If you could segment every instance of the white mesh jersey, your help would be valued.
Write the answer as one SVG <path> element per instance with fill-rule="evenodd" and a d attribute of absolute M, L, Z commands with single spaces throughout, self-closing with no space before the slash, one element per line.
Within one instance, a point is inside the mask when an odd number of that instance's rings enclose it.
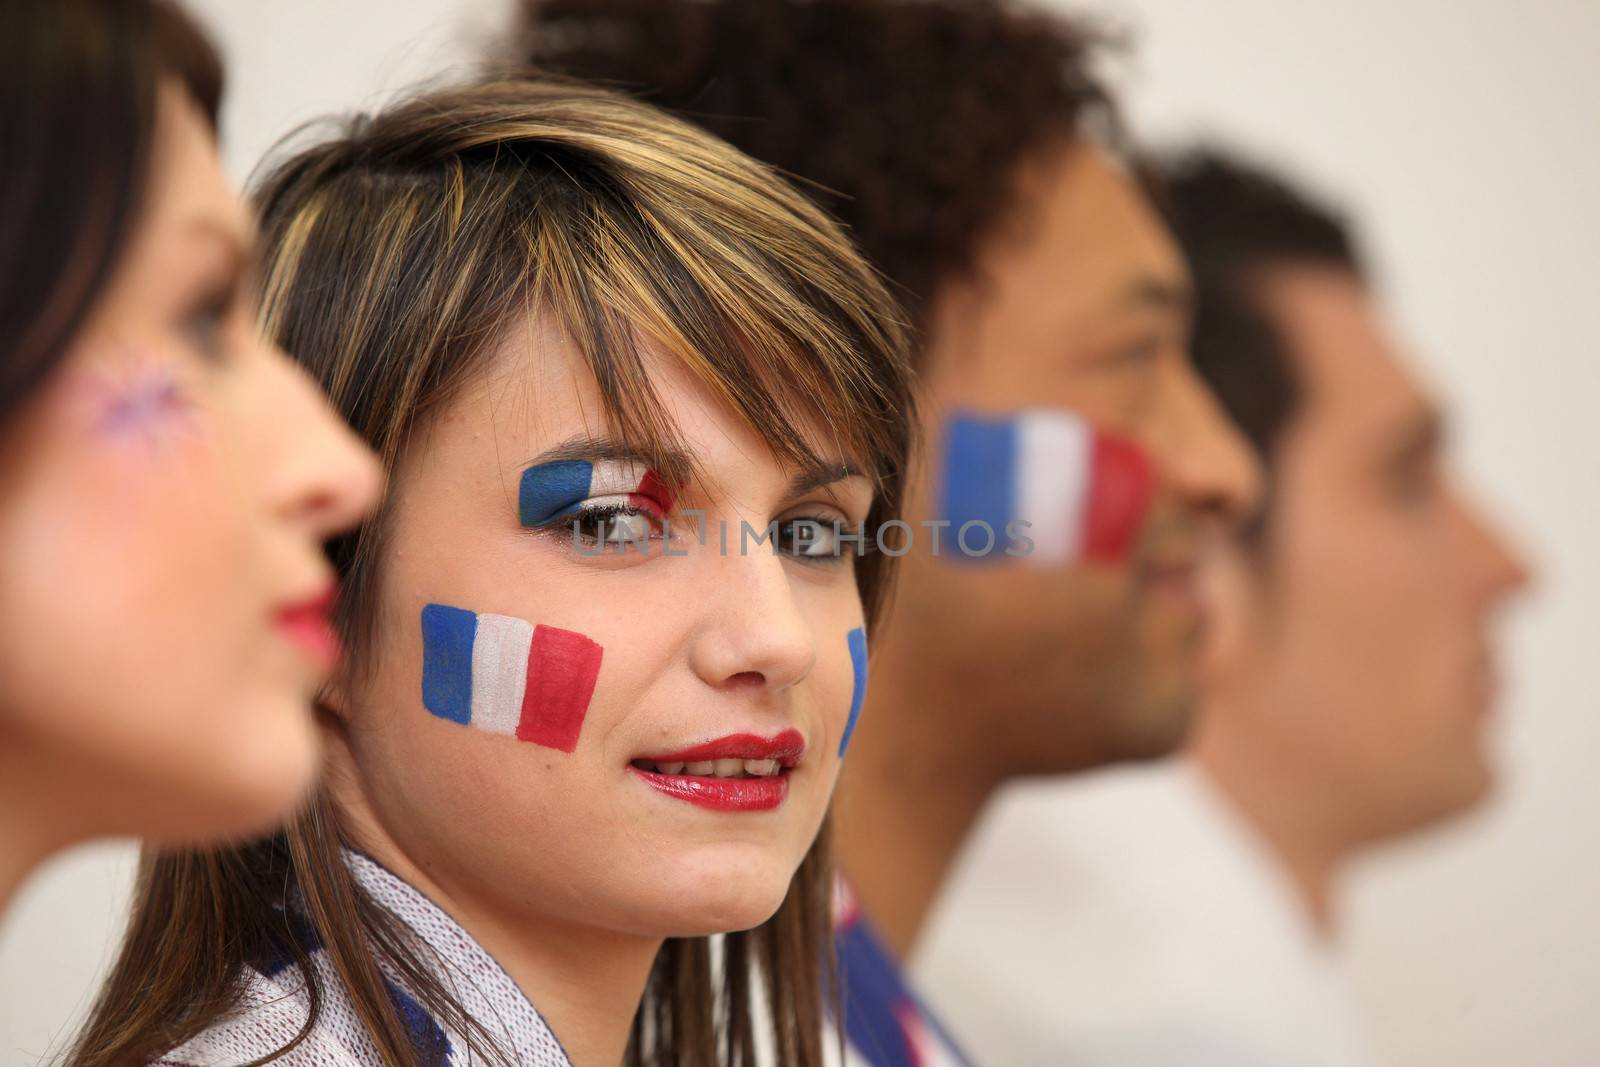
<path fill-rule="evenodd" d="M 514 1063 L 528 1067 L 571 1067 L 570 1060 L 543 1018 L 503 968 L 458 923 L 424 895 L 366 856 L 348 850 L 345 857 L 361 887 L 380 905 L 406 924 L 435 954 L 445 982 L 472 1019 L 485 1026 Z M 251 971 L 238 1011 L 155 1062 L 160 1067 L 235 1067 L 284 1048 L 300 1031 L 309 1013 L 309 999 L 296 967 L 280 966 Z M 318 1020 L 307 1038 L 273 1064 L 298 1067 L 382 1067 L 382 1059 L 366 1032 L 324 952 L 318 947 L 311 956 L 325 991 Z M 393 974 L 386 975 L 389 994 L 410 1029 L 415 1046 L 429 1067 L 456 1067 L 485 1062 L 483 1056 L 473 1056 L 460 1035 L 447 1030 L 424 1010 Z"/>

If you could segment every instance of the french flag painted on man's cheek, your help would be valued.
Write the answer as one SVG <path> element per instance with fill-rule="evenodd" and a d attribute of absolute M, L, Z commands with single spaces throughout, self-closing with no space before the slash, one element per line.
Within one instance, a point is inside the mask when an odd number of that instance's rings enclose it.
<path fill-rule="evenodd" d="M 524 527 L 538 527 L 560 518 L 584 502 L 616 498 L 615 503 L 624 503 L 644 511 L 664 514 L 672 509 L 673 494 L 657 473 L 641 463 L 621 461 L 558 460 L 532 466 L 522 473 L 519 490 L 519 520 Z"/>
<path fill-rule="evenodd" d="M 431 603 L 422 609 L 421 621 L 424 655 L 422 685 L 423 706 L 437 717 L 569 753 L 575 750 L 600 669 L 603 647 L 579 633 L 501 615 L 483 614 Z"/>
<path fill-rule="evenodd" d="M 1099 431 L 1074 413 L 1052 409 L 1031 409 L 1009 417 L 996 418 L 959 414 L 946 421 L 942 456 L 941 517 L 951 522 L 940 551 L 959 559 L 1004 557 L 1007 547 L 1033 565 L 1061 565 L 1084 561 L 1114 563 L 1126 559 L 1137 542 L 1154 496 L 1155 471 L 1148 455 L 1132 441 Z M 955 541 L 964 523 L 983 523 L 994 533 L 992 546 L 982 526 L 972 528 L 959 542 Z M 1032 541 L 1031 552 L 1020 545 L 1021 537 Z M 1015 522 L 1016 544 L 1006 530 Z"/>

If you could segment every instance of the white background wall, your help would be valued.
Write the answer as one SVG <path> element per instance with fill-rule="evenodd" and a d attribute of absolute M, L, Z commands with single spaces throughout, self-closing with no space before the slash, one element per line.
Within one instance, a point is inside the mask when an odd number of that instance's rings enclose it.
<path fill-rule="evenodd" d="M 1590 1067 L 1600 1063 L 1600 567 L 1600 428 L 1600 82 L 1600 5 L 1588 0 L 1204 0 L 1115 0 L 1137 32 L 1139 53 L 1126 81 L 1136 120 L 1146 134 L 1222 134 L 1344 198 L 1360 214 L 1399 324 L 1452 407 L 1461 469 L 1541 563 L 1541 585 L 1506 630 L 1508 681 L 1500 734 L 1506 790 L 1486 816 L 1370 862 L 1352 888 L 1349 958 L 1364 1006 L 1392 1063 L 1418 1067 Z"/>
<path fill-rule="evenodd" d="M 1457 829 L 1374 860 L 1357 880 L 1350 923 L 1352 968 L 1381 1042 L 1395 1064 L 1414 1067 L 1592 1067 L 1600 1061 L 1600 569 L 1600 440 L 1592 410 L 1600 400 L 1600 208 L 1600 4 L 1578 0 L 1100 0 L 1137 31 L 1138 52 L 1121 74 L 1133 115 L 1146 134 L 1218 134 L 1338 195 L 1360 212 L 1400 324 L 1458 416 L 1460 465 L 1542 563 L 1542 584 L 1510 626 L 1509 683 L 1501 739 L 1508 786 L 1494 810 Z M 500 0 L 190 0 L 219 34 L 230 64 L 226 158 L 241 179 L 270 144 L 298 123 L 333 109 L 372 105 L 410 81 L 469 63 L 500 18 Z M 0 927 L 0 1064 L 33 1064 L 69 1026 L 106 958 L 131 869 L 131 848 L 106 844 L 77 852 L 36 877 Z"/>

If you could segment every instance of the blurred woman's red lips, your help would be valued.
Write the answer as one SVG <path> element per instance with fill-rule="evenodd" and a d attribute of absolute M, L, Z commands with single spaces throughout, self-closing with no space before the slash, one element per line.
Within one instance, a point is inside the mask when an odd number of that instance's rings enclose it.
<path fill-rule="evenodd" d="M 325 670 L 336 665 L 341 653 L 341 642 L 333 626 L 332 616 L 339 592 L 338 583 L 332 582 L 319 594 L 300 602 L 281 608 L 275 613 L 274 621 L 290 642 L 308 654 Z"/>
<path fill-rule="evenodd" d="M 669 754 L 634 759 L 628 769 L 647 784 L 669 796 L 715 811 L 758 811 L 775 809 L 787 796 L 789 772 L 801 761 L 805 748 L 804 737 L 792 728 L 768 739 L 750 734 L 732 735 Z"/>

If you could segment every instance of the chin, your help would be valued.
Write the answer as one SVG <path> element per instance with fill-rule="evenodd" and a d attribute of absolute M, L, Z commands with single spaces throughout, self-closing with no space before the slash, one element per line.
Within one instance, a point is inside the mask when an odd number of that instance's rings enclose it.
<path fill-rule="evenodd" d="M 780 869 L 774 864 L 751 863 L 747 856 L 745 861 L 701 865 L 699 870 L 679 868 L 676 877 L 657 880 L 654 899 L 649 907 L 656 913 L 656 932 L 672 937 L 693 937 L 747 930 L 765 923 L 781 906 L 789 890 L 797 864 L 786 865 Z"/>
<path fill-rule="evenodd" d="M 1480 730 L 1473 732 L 1469 740 L 1462 747 L 1454 782 L 1453 810 L 1446 814 L 1463 814 L 1479 807 L 1491 798 L 1495 791 L 1497 777 L 1493 750 L 1485 734 Z"/>
<path fill-rule="evenodd" d="M 1441 813 L 1441 818 L 1446 819 L 1466 815 L 1486 804 L 1495 793 L 1496 773 L 1486 754 L 1476 753 L 1468 766 L 1464 767 L 1455 784 L 1456 788 L 1446 809 Z"/>
<path fill-rule="evenodd" d="M 1432 787 L 1426 798 L 1420 798 L 1410 817 L 1396 830 L 1396 834 L 1424 831 L 1443 827 L 1480 809 L 1491 799 L 1495 791 L 1495 773 L 1482 753 L 1474 753 L 1468 758 L 1461 759 L 1451 770 L 1448 777 L 1441 775 L 1432 779 Z"/>
<path fill-rule="evenodd" d="M 162 845 L 201 846 L 256 837 L 283 823 L 314 784 L 320 761 L 320 739 L 302 699 L 272 698 L 241 699 L 237 692 L 205 700 L 200 707 L 166 705 L 162 714 L 144 713 L 142 730 L 118 730 L 77 753 L 79 766 L 75 774 L 91 791 L 97 835 L 137 836 Z M 140 708 L 160 706 L 158 694 L 144 701 Z"/>
<path fill-rule="evenodd" d="M 1110 739 L 1108 761 L 1133 762 L 1156 760 L 1172 755 L 1184 746 L 1189 737 L 1194 717 L 1195 699 L 1192 685 L 1187 677 L 1164 685 L 1149 685 L 1125 694 L 1125 699 L 1115 711 L 1115 719 L 1108 723 L 1106 733 Z"/>
<path fill-rule="evenodd" d="M 168 761 L 169 773 L 149 787 L 153 796 L 170 793 L 169 832 L 146 834 L 196 843 L 246 839 L 264 834 L 282 824 L 314 786 L 320 766 L 321 740 L 302 698 L 261 701 L 240 713 L 239 728 L 221 736 L 210 749 L 194 748 L 179 767 Z"/>

